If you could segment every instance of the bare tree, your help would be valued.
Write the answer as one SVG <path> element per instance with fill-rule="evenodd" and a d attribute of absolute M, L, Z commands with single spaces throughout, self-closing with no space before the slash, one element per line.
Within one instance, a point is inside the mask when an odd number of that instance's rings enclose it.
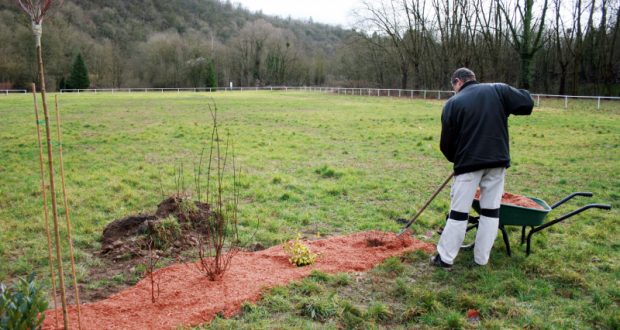
<path fill-rule="evenodd" d="M 499 8 L 505 19 L 509 29 L 509 39 L 514 49 L 518 54 L 520 59 L 520 65 L 519 83 L 522 88 L 529 89 L 532 81 L 532 60 L 534 56 L 544 45 L 543 34 L 546 15 L 548 4 L 548 0 L 544 0 L 540 9 L 541 13 L 540 17 L 535 17 L 534 0 L 517 0 L 512 14 L 507 8 L 511 4 L 506 0 L 495 0 Z"/>
<path fill-rule="evenodd" d="M 405 35 L 407 31 L 403 18 L 400 13 L 402 8 L 398 0 L 362 1 L 362 2 L 362 9 L 356 13 L 361 20 L 360 23 L 388 37 L 391 42 L 391 47 L 385 47 L 379 43 L 375 43 L 373 39 L 367 37 L 366 41 L 375 45 L 383 49 L 397 58 L 401 75 L 401 79 L 400 88 L 406 89 L 408 83 L 410 63 L 418 61 L 409 56 L 412 52 L 407 49 L 407 43 L 405 40 Z"/>
<path fill-rule="evenodd" d="M 561 14 L 562 10 L 562 6 L 560 0 L 554 0 L 555 8 L 555 15 L 553 39 L 554 41 L 557 62 L 560 70 L 560 77 L 558 94 L 563 95 L 566 93 L 566 86 L 568 70 L 568 66 L 570 62 L 574 40 L 575 20 L 572 20 L 572 25 L 568 28 Z"/>

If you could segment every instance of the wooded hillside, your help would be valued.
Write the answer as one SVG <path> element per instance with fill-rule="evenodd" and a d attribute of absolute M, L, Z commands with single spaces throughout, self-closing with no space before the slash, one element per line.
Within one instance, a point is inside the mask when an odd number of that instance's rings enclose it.
<path fill-rule="evenodd" d="M 334 57 L 348 32 L 343 29 L 322 24 L 270 17 L 216 0 L 155 0 L 135 1 L 113 0 L 67 0 L 59 10 L 44 24 L 43 43 L 50 88 L 55 88 L 63 77 L 68 77 L 75 57 L 81 53 L 89 70 L 92 87 L 195 87 L 206 86 L 208 65 L 212 61 L 217 73 L 218 85 L 225 86 L 230 80 L 237 86 L 300 84 L 313 84 L 325 82 L 329 71 L 327 59 Z M 33 65 L 34 49 L 28 19 L 10 2 L 1 2 L 0 7 L 0 82 L 10 82 L 13 88 L 25 88 L 36 76 L 36 69 Z"/>

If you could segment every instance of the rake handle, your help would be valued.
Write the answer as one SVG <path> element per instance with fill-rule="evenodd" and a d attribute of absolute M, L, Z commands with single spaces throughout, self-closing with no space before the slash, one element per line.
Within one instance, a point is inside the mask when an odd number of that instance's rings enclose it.
<path fill-rule="evenodd" d="M 452 178 L 454 175 L 454 173 L 451 173 L 441 186 L 440 185 L 430 198 L 411 220 L 404 226 L 398 234 L 397 236 L 399 236 L 403 234 L 417 219 L 423 212 L 428 206 L 443 189 L 448 183 Z"/>

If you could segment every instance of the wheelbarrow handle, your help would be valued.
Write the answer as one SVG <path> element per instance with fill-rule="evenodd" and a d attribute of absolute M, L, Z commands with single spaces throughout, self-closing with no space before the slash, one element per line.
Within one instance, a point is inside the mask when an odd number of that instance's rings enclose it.
<path fill-rule="evenodd" d="M 530 254 L 531 239 L 533 234 L 553 225 L 558 223 L 564 220 L 580 213 L 591 208 L 597 208 L 607 210 L 611 210 L 611 205 L 605 204 L 589 204 L 578 209 L 568 213 L 550 222 L 544 224 L 540 226 L 532 228 L 527 236 L 527 243 L 526 252 L 529 257 Z"/>
<path fill-rule="evenodd" d="M 563 204 L 569 200 L 577 196 L 593 197 L 593 193 L 591 192 L 575 192 L 566 197 L 552 205 L 550 209 L 554 209 Z"/>
<path fill-rule="evenodd" d="M 578 209 L 568 213 L 554 220 L 537 227 L 533 228 L 530 232 L 530 236 L 532 232 L 536 232 L 544 229 L 564 220 L 580 213 L 591 208 L 597 208 L 606 210 L 610 210 L 611 209 L 611 205 L 605 204 L 588 204 Z"/>

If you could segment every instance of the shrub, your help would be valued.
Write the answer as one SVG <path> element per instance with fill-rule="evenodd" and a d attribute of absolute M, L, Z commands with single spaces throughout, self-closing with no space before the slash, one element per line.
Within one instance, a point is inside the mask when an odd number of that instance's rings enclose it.
<path fill-rule="evenodd" d="M 0 328 L 5 329 L 40 329 L 45 318 L 44 312 L 47 308 L 48 304 L 39 285 L 35 281 L 35 274 L 31 273 L 26 279 L 20 278 L 16 284 L 9 289 L 0 283 Z"/>
<path fill-rule="evenodd" d="M 285 243 L 283 247 L 285 252 L 290 255 L 289 261 L 293 264 L 299 267 L 313 264 L 316 260 L 317 255 L 311 252 L 309 248 L 302 243 L 301 238 L 301 234 L 298 234 L 295 240 Z"/>
<path fill-rule="evenodd" d="M 206 236 L 201 238 L 199 244 L 199 259 L 198 268 L 212 281 L 220 278 L 229 267 L 232 259 L 239 251 L 238 220 L 239 190 L 239 171 L 236 159 L 234 145 L 228 132 L 224 140 L 219 134 L 219 125 L 217 119 L 217 106 L 208 104 L 212 116 L 213 126 L 211 133 L 210 145 L 204 149 L 206 153 L 206 200 L 210 207 Z M 201 191 L 201 173 L 200 169 L 196 174 L 195 180 L 197 191 Z M 203 168 L 202 153 L 198 168 Z M 232 186 L 232 191 L 228 189 L 223 188 Z"/>

